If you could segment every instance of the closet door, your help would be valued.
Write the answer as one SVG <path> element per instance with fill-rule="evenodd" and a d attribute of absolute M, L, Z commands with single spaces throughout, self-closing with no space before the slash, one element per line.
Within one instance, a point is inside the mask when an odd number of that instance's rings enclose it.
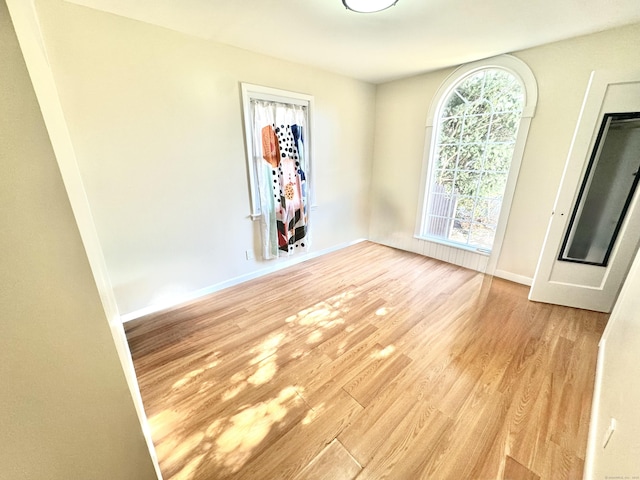
<path fill-rule="evenodd" d="M 630 72 L 593 72 L 578 123 L 530 293 L 531 300 L 605 312 L 611 311 L 640 241 L 640 207 L 637 200 L 640 165 L 640 71 Z"/>

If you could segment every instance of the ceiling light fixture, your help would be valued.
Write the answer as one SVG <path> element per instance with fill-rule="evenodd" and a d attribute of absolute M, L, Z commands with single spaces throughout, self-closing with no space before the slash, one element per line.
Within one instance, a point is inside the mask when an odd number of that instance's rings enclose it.
<path fill-rule="evenodd" d="M 346 8 L 355 12 L 362 13 L 372 13 L 381 11 L 386 9 L 396 4 L 400 0 L 341 0 Z"/>

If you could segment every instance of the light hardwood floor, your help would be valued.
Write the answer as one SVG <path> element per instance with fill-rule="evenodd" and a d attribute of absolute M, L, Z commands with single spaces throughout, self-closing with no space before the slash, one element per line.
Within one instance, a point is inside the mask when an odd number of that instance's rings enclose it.
<path fill-rule="evenodd" d="M 365 242 L 217 293 L 183 307 L 129 322 L 126 329 L 164 480 L 201 479 L 398 479 L 582 479 L 598 342 L 608 315 L 527 301 L 528 288 L 417 255 Z"/>

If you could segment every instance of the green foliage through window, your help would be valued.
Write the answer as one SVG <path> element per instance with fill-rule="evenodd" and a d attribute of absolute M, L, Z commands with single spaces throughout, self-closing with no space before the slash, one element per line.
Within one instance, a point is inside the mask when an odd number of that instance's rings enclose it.
<path fill-rule="evenodd" d="M 491 68 L 474 72 L 461 80 L 446 98 L 439 112 L 429 192 L 429 204 L 425 226 L 426 235 L 486 250 L 491 250 L 494 238 L 524 102 L 524 90 L 518 79 L 506 70 Z"/>

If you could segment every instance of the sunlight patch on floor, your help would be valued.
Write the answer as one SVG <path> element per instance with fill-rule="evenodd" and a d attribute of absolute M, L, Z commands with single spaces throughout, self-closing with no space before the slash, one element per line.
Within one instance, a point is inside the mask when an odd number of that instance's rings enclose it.
<path fill-rule="evenodd" d="M 187 464 L 180 471 L 178 478 L 188 478 L 187 473 L 194 470 L 200 462 L 194 462 L 189 458 L 203 450 L 199 446 L 202 441 L 205 437 L 205 433 L 201 432 L 196 432 L 185 439 L 178 436 L 172 436 L 165 440 L 156 444 L 156 451 L 159 457 L 163 459 L 162 464 L 164 469 L 172 469 Z M 180 423 L 176 423 L 173 428 L 177 428 Z M 204 455 L 199 455 L 201 461 Z"/>
<path fill-rule="evenodd" d="M 260 363 L 258 368 L 256 372 L 247 379 L 247 382 L 253 385 L 261 385 L 266 383 L 272 379 L 275 375 L 277 371 L 276 358 L 278 355 L 274 354 L 268 358 Z"/>
<path fill-rule="evenodd" d="M 321 342 L 325 336 L 325 332 L 341 325 L 344 325 L 345 321 L 342 315 L 349 310 L 344 303 L 356 296 L 356 291 L 348 291 L 330 298 L 300 311 L 296 315 L 292 315 L 284 319 L 286 323 L 293 327 L 311 329 L 307 335 L 306 343 L 309 345 Z"/>
<path fill-rule="evenodd" d="M 203 372 L 204 370 L 203 368 L 199 368 L 190 372 L 184 376 L 179 380 L 172 385 L 172 389 L 177 389 L 182 387 L 188 383 L 191 380 Z"/>
<path fill-rule="evenodd" d="M 167 462 L 171 464 L 181 463 L 191 452 L 195 450 L 203 439 L 205 435 L 203 432 L 196 432 L 187 438 L 174 445 L 170 453 L 166 454 L 163 458 L 166 458 Z"/>
<path fill-rule="evenodd" d="M 224 402 L 228 401 L 234 398 L 246 387 L 247 383 L 245 382 L 241 382 L 241 383 L 224 391 L 221 395 L 221 400 Z"/>
<path fill-rule="evenodd" d="M 193 479 L 195 474 L 203 459 L 205 458 L 206 454 L 201 454 L 195 457 L 176 474 L 171 477 L 171 480 L 189 480 Z"/>
<path fill-rule="evenodd" d="M 302 357 L 308 353 L 304 350 L 302 349 L 298 349 L 291 353 L 290 358 L 293 359 L 297 359 Z"/>
<path fill-rule="evenodd" d="M 248 351 L 252 354 L 256 354 L 248 364 L 252 365 L 256 364 L 262 361 L 266 358 L 276 353 L 279 347 L 282 342 L 286 337 L 286 333 L 279 333 L 279 334 L 271 336 L 257 346 Z"/>
<path fill-rule="evenodd" d="M 313 422 L 324 409 L 325 404 L 322 402 L 316 407 L 308 411 L 307 414 L 301 422 L 302 425 L 307 425 Z"/>
<path fill-rule="evenodd" d="M 284 419 L 288 411 L 286 404 L 297 396 L 296 388 L 291 386 L 282 390 L 277 397 L 244 409 L 229 418 L 222 427 L 221 432 L 217 432 L 218 428 L 214 429 L 211 433 L 216 436 L 214 457 L 216 462 L 232 472 L 238 471 L 250 457 L 254 449 L 264 440 L 275 425 Z"/>
<path fill-rule="evenodd" d="M 230 379 L 232 386 L 224 391 L 220 396 L 222 401 L 228 401 L 234 398 L 250 385 L 255 386 L 263 385 L 273 379 L 276 374 L 278 369 L 277 362 L 278 356 L 277 351 L 281 343 L 287 336 L 283 333 L 270 337 L 256 347 L 250 350 L 250 352 L 256 354 L 248 363 L 247 368 L 234 374 Z"/>
<path fill-rule="evenodd" d="M 214 382 L 208 381 L 204 381 L 200 386 L 198 393 L 203 393 L 207 391 L 209 389 L 214 386 Z"/>
<path fill-rule="evenodd" d="M 379 359 L 388 357 L 395 352 L 396 348 L 394 345 L 388 345 L 388 346 L 378 351 L 374 352 L 371 354 L 371 358 L 377 358 Z"/>
<path fill-rule="evenodd" d="M 268 385 L 279 372 L 280 351 L 295 340 L 301 339 L 307 344 L 317 344 L 343 330 L 350 334 L 355 328 L 345 324 L 344 314 L 349 310 L 349 300 L 357 297 L 357 291 L 352 290 L 319 302 L 285 319 L 284 329 L 280 329 L 245 350 L 240 358 L 233 358 L 227 354 L 212 354 L 172 384 L 171 390 L 186 396 L 194 386 L 194 394 L 207 395 L 207 391 L 216 389 L 216 367 L 231 374 L 225 386 L 219 389 L 217 395 L 218 409 L 226 413 L 208 426 L 204 431 L 186 438 L 175 434 L 186 420 L 174 411 L 162 411 L 157 417 L 165 426 L 170 425 L 174 435 L 164 437 L 168 432 L 154 432 L 152 436 L 160 441 L 156 446 L 162 460 L 163 470 L 172 472 L 171 480 L 190 480 L 196 478 L 213 464 L 226 476 L 239 471 L 255 454 L 260 445 L 284 420 L 292 408 L 303 405 L 302 388 L 290 386 L 271 394 L 272 398 L 257 397 L 252 390 L 266 384 L 268 391 L 274 392 Z M 301 425 L 310 425 L 324 408 L 322 404 L 316 408 L 307 410 Z M 291 358 L 304 357 L 305 349 L 300 348 L 290 351 Z M 379 354 L 383 356 L 391 355 L 392 351 L 382 350 Z M 341 348 L 346 348 L 347 343 L 341 342 Z M 153 419 L 149 420 L 153 428 Z"/>
<path fill-rule="evenodd" d="M 183 387 L 200 375 L 206 371 L 214 368 L 218 365 L 219 361 L 217 360 L 213 360 L 205 365 L 204 367 L 195 369 L 190 372 L 186 374 L 172 385 L 171 389 L 179 389 Z"/>
<path fill-rule="evenodd" d="M 170 480 L 190 480 L 198 477 L 206 464 L 213 462 L 229 474 L 236 472 L 251 458 L 257 448 L 277 425 L 284 420 L 292 407 L 303 402 L 298 393 L 299 387 L 289 386 L 279 391 L 273 398 L 251 405 L 242 406 L 229 415 L 215 420 L 203 431 L 196 432 L 185 438 L 176 434 L 185 420 L 182 416 L 171 410 L 166 410 L 149 418 L 151 428 L 158 423 L 169 427 L 173 434 L 165 436 L 154 430 L 156 451 L 162 460 L 162 469 L 166 472 L 175 471 L 170 476 Z"/>
<path fill-rule="evenodd" d="M 171 434 L 173 425 L 179 424 L 184 420 L 184 416 L 174 410 L 167 409 L 148 417 L 148 423 L 153 439 L 161 439 Z"/>

